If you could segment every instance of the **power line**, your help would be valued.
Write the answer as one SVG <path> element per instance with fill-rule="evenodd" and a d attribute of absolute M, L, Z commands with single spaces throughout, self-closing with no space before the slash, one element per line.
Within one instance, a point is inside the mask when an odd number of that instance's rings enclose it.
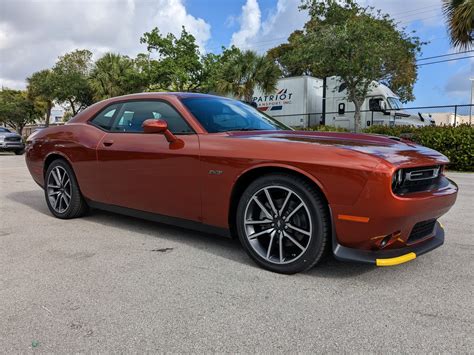
<path fill-rule="evenodd" d="M 260 41 L 255 42 L 244 45 L 243 48 L 256 48 L 265 46 L 272 42 L 278 41 L 287 40 L 290 35 L 283 37 L 279 37 L 271 39 Z M 220 46 L 210 46 L 212 47 L 208 47 L 205 49 L 211 50 L 215 49 L 219 49 L 222 47 Z"/>
<path fill-rule="evenodd" d="M 266 46 L 273 42 L 284 40 L 288 40 L 288 38 L 291 34 L 291 32 L 288 36 L 282 37 L 278 37 L 261 41 L 249 43 L 241 47 L 245 49 L 261 48 Z M 443 14 L 437 14 L 433 16 L 419 18 L 409 19 L 398 23 L 398 24 L 405 25 L 415 21 L 423 21 L 438 17 Z M 394 15 L 408 13 L 409 12 L 414 12 L 411 14 L 407 16 L 417 15 L 416 11 L 423 10 L 432 7 L 440 7 L 436 4 L 433 5 L 422 7 L 408 11 L 405 11 L 394 14 Z M 205 49 L 212 51 L 212 50 L 221 49 L 222 46 L 212 46 Z M 437 8 L 426 11 L 422 12 L 427 12 L 437 10 L 439 9 Z M 440 39 L 439 37 L 434 39 Z M 443 37 L 446 38 L 448 37 Z"/>
<path fill-rule="evenodd" d="M 436 11 L 440 11 L 442 9 L 435 8 L 433 9 L 432 9 L 424 11 L 408 14 L 401 16 L 396 16 L 395 15 L 396 19 L 400 19 L 407 18 L 414 16 L 418 16 L 420 14 L 428 13 Z"/>
<path fill-rule="evenodd" d="M 243 47 L 247 48 L 257 48 L 266 46 L 269 43 L 282 40 L 287 40 L 291 34 L 287 35 L 289 36 L 275 38 L 261 41 L 253 42 L 252 44 L 248 44 Z M 418 15 L 417 11 L 421 10 L 425 10 L 431 7 L 437 7 L 430 10 L 419 12 L 420 13 L 428 12 L 438 10 L 440 10 L 439 5 L 434 4 L 428 6 L 422 7 L 408 11 L 398 12 L 400 13 L 390 14 L 391 18 L 392 17 L 399 14 L 412 13 L 408 17 Z M 404 25 L 416 21 L 424 21 L 428 19 L 436 18 L 442 14 L 436 14 L 435 16 L 431 16 L 423 18 L 417 18 L 405 20 L 397 23 Z M 213 46 L 206 48 L 209 50 L 219 49 L 223 46 L 215 45 L 217 46 Z M 401 16 L 404 17 L 408 16 Z M 397 19 L 394 20 L 397 21 Z"/>
<path fill-rule="evenodd" d="M 451 56 L 456 55 L 464 54 L 467 53 L 474 52 L 474 50 L 469 50 L 461 52 L 447 54 L 441 55 L 439 55 L 417 59 L 417 61 L 421 61 L 425 60 L 438 58 Z"/>
<path fill-rule="evenodd" d="M 444 60 L 431 62 L 427 63 L 417 64 L 418 68 L 420 66 L 422 66 L 434 64 L 446 62 L 461 60 L 461 59 L 474 58 L 474 55 L 470 56 L 466 56 L 457 58 L 455 58 Z"/>
<path fill-rule="evenodd" d="M 449 38 L 449 36 L 445 36 L 441 37 L 434 37 L 429 39 L 428 42 L 432 43 L 430 42 L 435 41 Z"/>
<path fill-rule="evenodd" d="M 439 7 L 439 4 L 434 4 L 426 6 L 425 6 L 418 8 L 406 11 L 399 12 L 391 14 L 394 15 L 398 15 L 412 12 L 416 12 L 422 10 L 423 10 L 434 7 Z"/>
<path fill-rule="evenodd" d="M 264 47 L 268 45 L 273 42 L 288 40 L 288 38 L 291 34 L 286 35 L 288 36 L 283 37 L 279 37 L 266 40 L 249 43 L 241 47 L 245 49 L 259 48 Z M 436 18 L 442 15 L 441 13 L 434 16 L 425 17 L 419 18 L 410 19 L 403 21 L 397 23 L 400 25 L 407 25 L 415 21 L 423 21 L 431 19 Z M 223 45 L 216 45 L 212 46 L 205 49 L 212 51 L 213 50 L 220 49 Z M 418 10 L 423 9 L 429 8 L 430 6 L 426 6 L 418 9 Z M 435 38 L 432 40 L 442 39 L 448 37 L 443 37 L 441 38 Z M 431 5 L 432 8 L 434 6 L 440 7 L 437 5 Z M 430 11 L 439 10 L 437 9 L 432 9 Z M 416 10 L 410 10 L 409 12 L 413 12 Z M 409 16 L 416 15 L 416 13 L 414 13 Z M 405 13 L 406 12 L 402 12 L 398 14 Z"/>
<path fill-rule="evenodd" d="M 399 22 L 398 24 L 405 25 L 407 25 L 413 22 L 418 21 L 425 21 L 431 19 L 437 18 L 443 15 L 440 13 L 433 16 L 418 18 L 416 18 Z"/>

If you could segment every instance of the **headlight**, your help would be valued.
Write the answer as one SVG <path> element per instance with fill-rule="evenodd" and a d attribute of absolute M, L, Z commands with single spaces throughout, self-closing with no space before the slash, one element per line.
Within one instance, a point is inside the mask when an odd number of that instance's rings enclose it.
<path fill-rule="evenodd" d="M 4 141 L 5 136 L 4 138 L 4 136 L 0 136 L 0 141 Z"/>
<path fill-rule="evenodd" d="M 403 169 L 399 169 L 393 174 L 392 179 L 392 189 L 394 189 L 399 186 L 403 183 Z"/>

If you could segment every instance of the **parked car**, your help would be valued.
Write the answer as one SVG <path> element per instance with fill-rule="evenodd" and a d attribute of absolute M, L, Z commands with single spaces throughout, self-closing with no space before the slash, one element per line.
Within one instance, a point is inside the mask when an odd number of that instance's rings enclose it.
<path fill-rule="evenodd" d="M 12 132 L 8 129 L 4 127 L 0 127 L 0 151 L 13 151 L 16 155 L 20 155 L 24 153 L 25 146 L 20 135 L 15 132 Z"/>
<path fill-rule="evenodd" d="M 249 256 L 265 269 L 288 274 L 310 269 L 330 249 L 338 259 L 369 263 L 381 266 L 401 264 L 440 246 L 444 240 L 444 231 L 437 219 L 448 211 L 456 200 L 458 187 L 442 173 L 449 160 L 438 152 L 412 143 L 375 135 L 342 133 L 295 131 L 251 106 L 235 100 L 209 95 L 185 93 L 145 93 L 112 98 L 93 105 L 80 113 L 63 126 L 48 128 L 34 133 L 27 139 L 26 162 L 33 179 L 44 188 L 46 202 L 53 216 L 64 219 L 84 216 L 89 206 L 161 222 L 238 237 Z"/>

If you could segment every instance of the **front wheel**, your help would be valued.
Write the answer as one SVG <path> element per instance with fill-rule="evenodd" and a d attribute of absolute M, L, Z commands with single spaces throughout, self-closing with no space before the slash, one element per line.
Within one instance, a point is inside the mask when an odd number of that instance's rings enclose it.
<path fill-rule="evenodd" d="M 74 172 L 67 162 L 61 159 L 59 159 L 52 162 L 49 166 L 45 175 L 45 196 L 48 207 L 51 212 L 55 217 L 63 219 L 69 219 L 79 217 L 83 215 L 87 212 L 88 207 L 80 191 Z"/>
<path fill-rule="evenodd" d="M 23 155 L 25 151 L 24 149 L 19 149 L 14 151 L 15 155 Z"/>
<path fill-rule="evenodd" d="M 268 174 L 251 183 L 241 197 L 237 210 L 237 229 L 240 240 L 250 257 L 259 265 L 269 270 L 281 273 L 291 274 L 307 270 L 317 264 L 325 252 L 328 245 L 329 231 L 329 220 L 327 206 L 322 196 L 312 185 L 302 178 L 287 174 Z"/>

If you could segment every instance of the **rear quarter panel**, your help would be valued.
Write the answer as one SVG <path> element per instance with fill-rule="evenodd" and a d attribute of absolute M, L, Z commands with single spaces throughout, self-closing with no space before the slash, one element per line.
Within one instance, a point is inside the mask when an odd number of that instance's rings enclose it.
<path fill-rule="evenodd" d="M 105 133 L 102 131 L 90 125 L 80 123 L 48 128 L 30 136 L 26 154 L 26 159 L 27 165 L 35 181 L 42 186 L 44 186 L 44 165 L 47 158 L 53 154 L 61 156 L 70 163 L 75 173 L 79 183 L 81 191 L 85 197 L 91 199 L 99 201 L 103 200 L 102 187 L 104 182 L 100 181 L 100 176 L 97 176 L 96 171 L 97 162 L 96 151 L 97 145 Z"/>

